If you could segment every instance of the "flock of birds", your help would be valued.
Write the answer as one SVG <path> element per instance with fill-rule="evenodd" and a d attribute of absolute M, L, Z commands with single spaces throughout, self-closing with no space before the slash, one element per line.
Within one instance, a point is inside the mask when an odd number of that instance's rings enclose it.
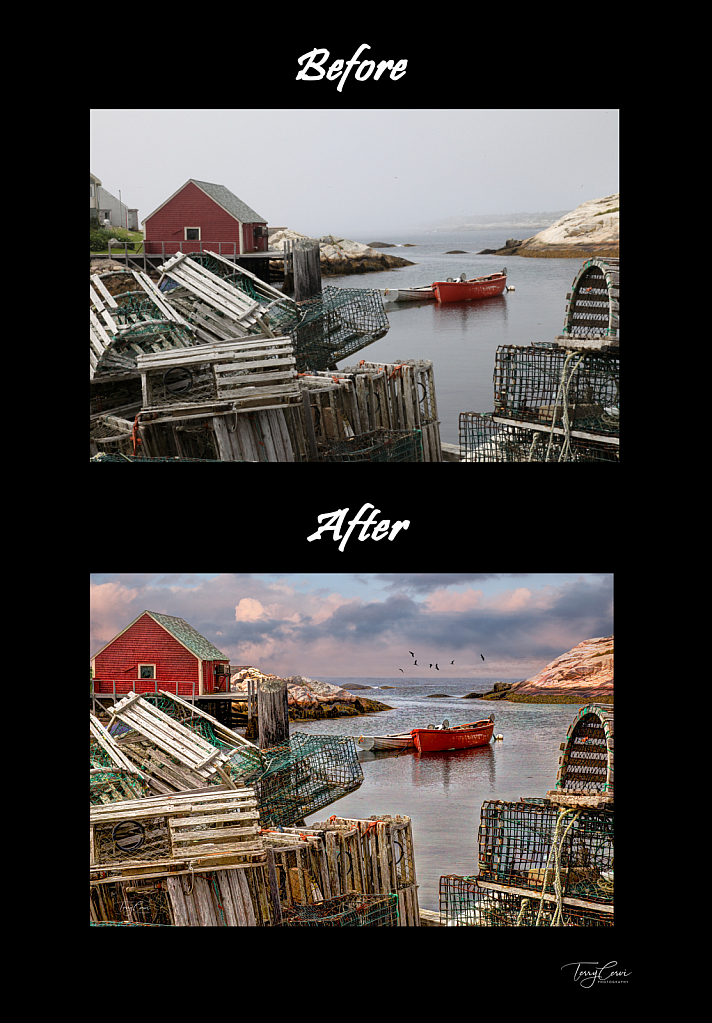
<path fill-rule="evenodd" d="M 409 651 L 410 655 L 414 658 L 414 666 L 418 666 L 418 662 L 415 658 L 415 654 L 411 651 Z M 434 666 L 431 662 L 428 667 L 432 670 L 433 666 L 437 669 L 435 670 L 440 670 L 437 662 Z M 484 656 L 481 653 L 481 657 L 483 661 L 485 660 Z M 449 663 L 454 666 L 454 659 Z M 399 668 L 400 671 L 404 673 L 404 669 Z M 420 665 L 423 667 L 425 665 Z"/>

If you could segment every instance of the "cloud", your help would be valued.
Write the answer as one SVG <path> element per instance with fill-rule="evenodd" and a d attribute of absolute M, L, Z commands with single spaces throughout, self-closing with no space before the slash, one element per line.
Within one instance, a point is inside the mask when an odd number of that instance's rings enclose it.
<path fill-rule="evenodd" d="M 235 621 L 255 621 L 267 614 L 267 612 L 259 600 L 248 598 L 243 598 L 235 608 Z"/>
<path fill-rule="evenodd" d="M 436 590 L 424 602 L 428 609 L 433 612 L 442 612 L 459 613 L 470 611 L 479 606 L 483 598 L 482 590 L 468 590 L 464 592 L 450 592 L 446 590 Z"/>
<path fill-rule="evenodd" d="M 453 674 L 500 674 L 504 677 L 529 677 L 557 656 L 588 637 L 609 635 L 612 630 L 612 589 L 610 576 L 558 577 L 459 574 L 343 575 L 276 575 L 272 577 L 231 574 L 207 576 L 159 574 L 92 577 L 90 654 L 94 654 L 145 609 L 182 617 L 238 664 L 249 663 L 276 674 L 317 676 L 396 676 L 399 668 L 409 669 L 409 649 L 420 659 L 447 665 L 454 659 Z M 345 595 L 356 579 L 361 596 Z M 473 580 L 494 580 L 494 587 L 477 586 Z"/>

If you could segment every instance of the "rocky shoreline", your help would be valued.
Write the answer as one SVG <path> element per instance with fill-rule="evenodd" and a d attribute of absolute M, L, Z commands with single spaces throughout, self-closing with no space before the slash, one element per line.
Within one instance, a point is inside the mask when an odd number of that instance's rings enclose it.
<path fill-rule="evenodd" d="M 322 276 L 349 275 L 385 271 L 415 264 L 403 258 L 380 252 L 379 248 L 392 247 L 384 243 L 378 243 L 374 246 L 365 245 L 348 239 L 329 235 L 313 240 L 318 242 L 320 250 L 320 264 Z M 308 236 L 289 229 L 283 229 L 269 235 L 269 245 L 271 249 L 281 249 L 284 241 L 310 240 Z"/>
<path fill-rule="evenodd" d="M 288 710 L 290 721 L 310 719 L 320 719 L 353 716 L 393 709 L 379 701 L 358 697 L 340 687 L 301 676 L 294 676 L 283 679 L 287 684 Z M 247 714 L 247 693 L 248 679 L 253 679 L 258 685 L 261 680 L 278 680 L 278 676 L 262 673 L 258 668 L 248 668 L 232 674 L 231 681 L 231 688 L 235 696 L 233 707 L 238 714 Z"/>
<path fill-rule="evenodd" d="M 619 192 L 605 197 L 585 202 L 544 230 L 526 240 L 508 239 L 503 248 L 482 250 L 481 254 L 514 255 L 539 258 L 570 258 L 587 259 L 595 257 L 619 258 Z"/>

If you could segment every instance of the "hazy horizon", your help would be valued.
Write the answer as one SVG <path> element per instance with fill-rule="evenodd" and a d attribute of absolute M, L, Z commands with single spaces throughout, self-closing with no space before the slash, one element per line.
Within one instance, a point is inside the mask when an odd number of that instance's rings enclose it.
<path fill-rule="evenodd" d="M 446 219 L 513 216 L 509 211 L 569 211 L 586 201 L 618 192 L 618 110 L 437 110 L 397 109 L 266 110 L 96 109 L 90 112 L 90 168 L 106 190 L 137 211 L 140 224 L 190 178 L 225 185 L 273 227 L 287 227 L 316 238 L 330 233 L 345 236 L 423 230 Z M 565 157 L 585 151 L 585 161 Z M 256 141 L 247 150 L 244 139 Z"/>

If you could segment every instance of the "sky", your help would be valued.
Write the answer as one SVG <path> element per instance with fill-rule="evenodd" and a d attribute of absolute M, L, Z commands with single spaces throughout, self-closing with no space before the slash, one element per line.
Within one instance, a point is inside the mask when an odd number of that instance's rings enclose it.
<path fill-rule="evenodd" d="M 313 679 L 336 677 L 416 677 L 428 682 L 441 677 L 527 679 L 542 670 L 547 663 L 586 639 L 613 635 L 613 576 L 609 574 L 205 574 L 97 574 L 90 576 L 90 657 L 145 610 L 183 618 L 236 664 L 251 665 L 281 677 L 300 675 Z"/>
<path fill-rule="evenodd" d="M 315 238 L 328 234 L 369 241 L 387 241 L 384 232 L 405 233 L 453 216 L 571 211 L 583 202 L 618 192 L 618 110 L 349 109 L 346 104 L 358 98 L 360 83 L 347 83 L 337 99 L 345 105 L 329 109 L 93 109 L 90 114 L 90 168 L 109 192 L 139 211 L 139 223 L 191 178 L 224 185 L 274 227 L 287 227 Z M 310 99 L 332 101 L 338 96 L 330 83 L 296 83 Z M 384 98 L 396 99 L 398 82 L 378 83 Z"/>

